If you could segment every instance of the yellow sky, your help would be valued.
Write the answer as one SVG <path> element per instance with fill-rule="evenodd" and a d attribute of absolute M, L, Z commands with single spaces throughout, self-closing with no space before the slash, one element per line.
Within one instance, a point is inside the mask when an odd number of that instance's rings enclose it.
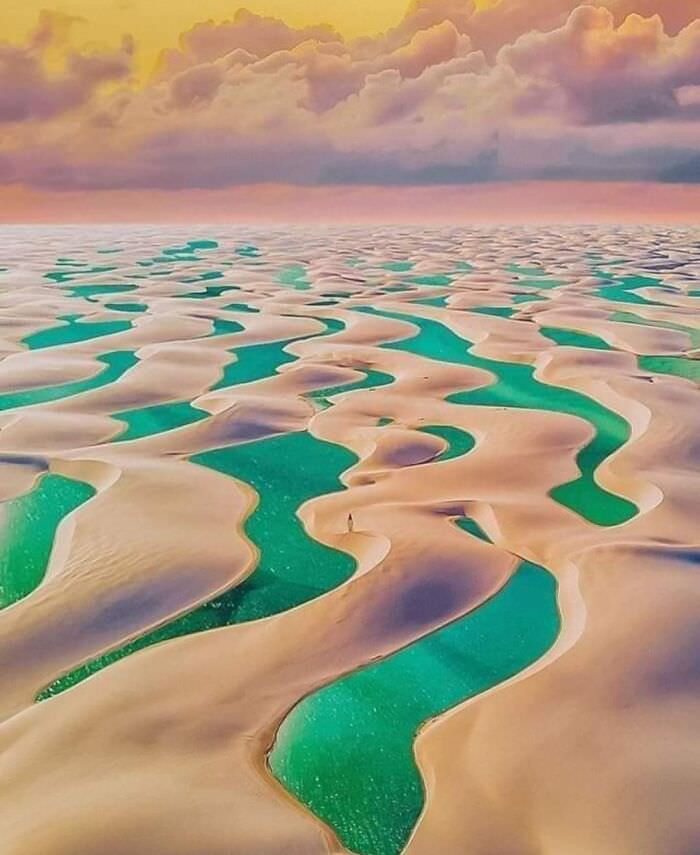
<path fill-rule="evenodd" d="M 20 41 L 32 29 L 42 8 L 49 8 L 82 18 L 86 21 L 75 28 L 73 38 L 81 44 L 115 45 L 122 33 L 129 32 L 135 36 L 140 50 L 140 63 L 143 67 L 151 64 L 161 49 L 176 43 L 179 34 L 197 22 L 208 19 L 223 20 L 231 18 L 236 9 L 243 6 L 256 13 L 278 17 L 296 26 L 327 21 L 349 37 L 380 32 L 394 25 L 403 16 L 410 0 L 52 0 L 0 0 L 0 40 Z M 481 0 L 480 5 L 487 5 L 494 0 Z"/>

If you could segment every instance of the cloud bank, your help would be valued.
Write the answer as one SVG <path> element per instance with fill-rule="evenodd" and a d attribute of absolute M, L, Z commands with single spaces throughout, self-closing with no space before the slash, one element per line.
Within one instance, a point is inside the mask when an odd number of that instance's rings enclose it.
<path fill-rule="evenodd" d="M 25 45 L 0 44 L 0 183 L 58 190 L 169 189 L 217 189 L 268 181 L 304 184 L 447 184 L 540 179 L 700 182 L 700 19 L 687 0 L 601 0 L 589 6 L 566 0 L 505 0 L 488 10 L 477 11 L 470 0 L 416 0 L 396 28 L 376 37 L 345 41 L 329 25 L 295 29 L 280 21 L 241 10 L 226 23 L 201 22 L 182 35 L 178 46 L 164 50 L 152 78 L 138 86 L 130 77 L 137 46 L 127 34 L 119 50 L 108 53 L 68 51 L 57 70 L 46 62 L 68 21 L 46 12 Z"/>

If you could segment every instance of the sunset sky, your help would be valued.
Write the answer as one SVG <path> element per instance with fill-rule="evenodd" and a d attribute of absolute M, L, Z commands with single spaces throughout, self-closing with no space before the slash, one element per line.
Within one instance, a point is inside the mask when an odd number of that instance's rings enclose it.
<path fill-rule="evenodd" d="M 639 219 L 692 219 L 700 206 L 700 2 L 689 0 L 596 0 L 589 6 L 573 0 L 416 0 L 407 9 L 404 0 L 251 0 L 243 11 L 227 0 L 62 0 L 53 3 L 7 0 L 0 11 L 0 213 L 1 221 L 165 219 L 327 218 L 347 204 L 355 218 L 387 216 L 420 220 L 420 212 L 406 210 L 401 200 L 420 199 L 427 216 L 474 219 L 497 198 L 518 221 L 545 211 L 549 217 L 572 215 L 580 198 L 582 214 L 634 219 L 637 198 Z"/>

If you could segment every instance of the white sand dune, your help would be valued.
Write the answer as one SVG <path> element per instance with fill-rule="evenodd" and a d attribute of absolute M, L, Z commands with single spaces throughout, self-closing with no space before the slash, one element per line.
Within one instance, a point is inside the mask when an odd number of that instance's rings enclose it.
<path fill-rule="evenodd" d="M 212 230 L 219 248 L 198 252 L 198 260 L 142 267 L 140 263 L 199 234 L 137 229 L 54 230 L 21 247 L 7 230 L 0 318 L 0 394 L 96 378 L 105 352 L 133 352 L 138 361 L 112 382 L 67 397 L 0 410 L 0 500 L 26 494 L 46 470 L 94 485 L 97 493 L 60 525 L 46 577 L 32 593 L 0 613 L 0 839 L 3 855 L 308 855 L 345 852 L 334 831 L 284 791 L 265 763 L 280 723 L 301 698 L 355 670 L 405 647 L 497 596 L 523 558 L 541 564 L 556 577 L 563 629 L 552 650 L 520 674 L 425 724 L 414 746 L 426 793 L 424 810 L 405 851 L 411 855 L 689 855 L 700 847 L 695 796 L 700 779 L 696 648 L 699 599 L 698 386 L 689 380 L 642 370 L 638 356 L 688 356 L 700 323 L 696 309 L 698 233 L 691 230 L 402 230 Z M 259 547 L 243 531 L 257 498 L 251 486 L 187 459 L 196 453 L 303 430 L 356 454 L 337 491 L 311 497 L 297 512 L 310 537 L 351 554 L 358 564 L 351 578 L 318 598 L 262 619 L 170 640 L 127 657 L 50 700 L 35 704 L 36 694 L 62 675 L 244 581 L 255 571 Z M 638 514 L 620 526 L 596 525 L 549 494 L 578 476 L 577 455 L 594 438 L 594 426 L 581 416 L 504 405 L 482 406 L 447 401 L 453 393 L 485 387 L 497 378 L 489 370 L 391 346 L 419 331 L 409 322 L 353 311 L 364 304 L 435 322 L 471 343 L 474 356 L 531 367 L 538 381 L 584 394 L 626 421 L 630 438 L 596 468 L 596 485 L 637 506 Z M 89 320 L 131 320 L 130 330 L 30 352 L 21 340 L 69 313 L 90 313 Z M 186 401 L 205 414 L 199 421 L 116 443 L 122 427 L 115 413 Z M 243 347 L 289 342 L 277 372 L 216 390 L 226 364 L 246 358 Z M 594 251 L 618 263 L 614 276 L 657 276 L 664 284 L 631 290 L 650 305 L 606 298 L 585 254 Z M 96 263 L 97 249 L 117 246 L 112 272 L 80 272 L 64 283 L 43 279 L 61 253 Z M 428 426 L 457 427 L 476 439 L 469 454 L 439 461 L 447 441 L 421 429 Z M 392 375 L 392 384 L 334 393 L 325 409 L 309 393 L 361 380 L 368 370 Z M 610 350 L 558 345 L 541 333 L 545 326 L 603 338 Z M 460 516 L 473 516 L 493 543 L 469 537 L 453 523 Z M 70 296 L 78 285 L 121 285 L 137 289 Z M 650 273 L 661 252 L 674 259 L 673 274 Z M 213 336 L 215 319 L 237 321 L 244 329 Z M 304 267 L 303 285 L 281 281 L 284 269 Z M 210 285 L 238 288 L 200 299 L 190 296 Z M 511 318 L 470 311 L 480 307 L 512 307 Z M 258 245 L 260 259 L 236 257 L 234 247 Z M 274 464 L 294 480 L 298 461 L 282 458 Z M 134 301 L 148 308 L 143 314 L 109 307 Z M 420 277 L 449 275 L 450 285 L 426 285 Z M 610 319 L 623 310 L 640 316 L 639 324 Z M 220 279 L 190 281 L 214 269 L 224 272 Z M 411 270 L 388 270 L 391 261 L 413 263 Z M 447 306 L 414 302 L 446 295 Z M 538 302 L 512 301 L 537 290 Z M 329 332 L 324 320 L 345 325 Z"/>

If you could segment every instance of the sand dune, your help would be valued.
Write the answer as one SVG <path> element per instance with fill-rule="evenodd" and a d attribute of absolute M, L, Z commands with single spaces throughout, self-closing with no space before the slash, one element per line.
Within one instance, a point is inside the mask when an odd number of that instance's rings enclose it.
<path fill-rule="evenodd" d="M 95 495 L 64 515 L 40 585 L 0 612 L 0 781 L 0 832 L 7 855 L 363 853 L 399 852 L 396 841 L 372 848 L 388 818 L 369 808 L 342 834 L 314 811 L 313 782 L 294 799 L 267 765 L 280 726 L 300 703 L 329 685 L 352 692 L 347 676 L 419 646 L 441 628 L 479 614 L 504 593 L 522 562 L 533 562 L 556 579 L 560 630 L 550 649 L 514 675 L 487 675 L 489 687 L 425 721 L 414 747 L 426 798 L 405 853 L 538 855 L 688 855 L 700 846 L 692 792 L 698 783 L 694 646 L 698 596 L 697 386 L 686 369 L 698 345 L 697 233 L 690 230 L 362 230 L 155 230 L 49 230 L 20 249 L 7 229 L 0 315 L 0 551 L 18 549 L 12 521 L 47 473 L 92 486 Z M 350 570 L 327 579 L 311 542 Z M 452 669 L 477 668 L 483 650 L 458 650 Z M 242 619 L 230 604 L 233 595 L 263 604 Z M 300 521 L 299 545 L 285 555 L 283 533 Z M 203 607 L 231 615 L 213 624 L 196 620 Z M 162 643 L 152 630 L 172 626 L 186 621 Z M 164 259 L 162 249 L 203 241 Z M 645 359 L 676 359 L 656 371 Z M 309 733 L 333 723 L 308 719 Z M 668 276 L 658 263 L 673 258 Z M 220 451 L 231 463 L 213 465 Z"/>

